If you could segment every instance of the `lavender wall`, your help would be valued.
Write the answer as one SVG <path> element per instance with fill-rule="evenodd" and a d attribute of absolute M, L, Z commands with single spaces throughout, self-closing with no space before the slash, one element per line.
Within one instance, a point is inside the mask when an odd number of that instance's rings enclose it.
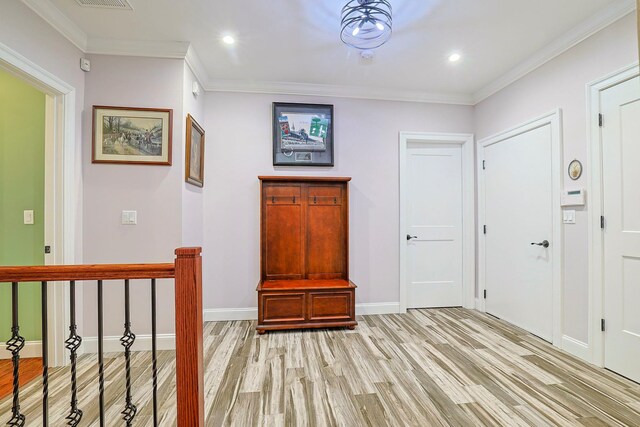
<path fill-rule="evenodd" d="M 204 220 L 203 195 L 204 189 L 187 183 L 183 180 L 182 187 L 182 246 L 203 246 L 203 234 Z M 198 96 L 194 96 L 192 92 L 192 85 L 197 80 L 190 68 L 184 63 L 183 105 L 183 118 L 186 126 L 186 117 L 188 113 L 205 129 L 204 102 L 205 95 L 202 91 Z M 207 153 L 209 145 L 209 134 L 205 131 L 205 153 Z M 185 161 L 181 163 L 182 171 L 182 176 L 185 177 Z M 184 159 L 186 146 L 186 141 L 182 146 Z M 209 183 L 208 176 L 205 175 L 205 184 Z M 208 172 L 205 167 L 205 173 Z M 186 138 L 186 130 L 184 138 Z"/>
<path fill-rule="evenodd" d="M 259 279 L 259 190 L 258 175 L 294 175 L 351 176 L 350 192 L 350 278 L 359 286 L 356 294 L 358 303 L 397 303 L 399 299 L 399 245 L 398 241 L 399 219 L 399 131 L 455 132 L 473 133 L 473 107 L 460 106 L 314 97 L 227 93 L 207 93 L 205 108 L 208 144 L 206 157 L 207 185 L 204 195 L 205 228 L 204 303 L 206 308 L 240 308 L 257 307 L 255 288 Z M 273 101 L 335 104 L 335 168 L 274 168 L 272 164 L 271 125 L 272 105 Z"/>
<path fill-rule="evenodd" d="M 589 177 L 587 166 L 587 143 L 586 84 L 631 64 L 638 60 L 636 21 L 634 14 L 630 14 L 506 88 L 477 105 L 475 109 L 475 132 L 478 140 L 512 127 L 560 107 L 563 113 L 564 166 L 574 159 L 580 159 L 586 169 L 579 181 L 572 181 L 565 173 L 564 184 L 566 189 L 586 188 Z M 565 248 L 564 261 L 563 318 L 563 333 L 584 343 L 588 342 L 588 230 L 587 226 L 589 201 L 587 207 L 576 212 L 576 225 L 564 225 Z"/>
<path fill-rule="evenodd" d="M 182 244 L 183 135 L 184 128 L 183 109 L 184 61 L 175 59 L 162 59 L 91 55 L 92 71 L 87 74 L 83 117 L 84 239 L 84 263 L 123 263 L 172 262 L 174 250 Z M 91 164 L 92 105 L 163 108 L 173 109 L 173 166 Z M 105 321 L 105 336 L 122 334 L 124 314 L 124 300 L 122 283 L 110 282 L 105 285 L 105 305 L 108 315 Z M 132 283 L 132 321 L 136 326 L 135 333 L 150 333 L 150 289 L 148 283 Z M 160 281 L 158 299 L 162 314 L 158 319 L 158 333 L 171 333 L 174 329 L 173 284 Z M 87 285 L 84 290 L 85 336 L 97 335 L 95 286 Z M 136 210 L 138 214 L 138 225 L 121 225 L 121 210 Z"/>

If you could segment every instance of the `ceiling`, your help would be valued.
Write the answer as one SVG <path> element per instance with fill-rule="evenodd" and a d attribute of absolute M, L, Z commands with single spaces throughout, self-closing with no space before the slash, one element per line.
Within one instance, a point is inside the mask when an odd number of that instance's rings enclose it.
<path fill-rule="evenodd" d="M 362 60 L 358 51 L 343 44 L 340 39 L 340 9 L 347 0 L 252 0 L 230 1 L 192 0 L 129 0 L 134 10 L 113 10 L 82 7 L 74 0 L 22 0 L 43 16 L 35 4 L 50 2 L 49 14 L 62 12 L 57 18 L 72 36 L 85 36 L 87 52 L 109 53 L 109 46 L 170 46 L 191 46 L 191 58 L 199 78 L 206 87 L 223 90 L 247 88 L 280 88 L 284 91 L 296 88 L 300 91 L 345 90 L 391 98 L 411 97 L 465 103 L 474 103 L 517 78 L 634 9 L 635 0 L 390 0 L 393 7 L 393 35 L 389 42 L 376 50 L 374 60 Z M 237 41 L 233 46 L 225 45 L 220 39 L 227 34 L 233 35 Z M 453 52 L 462 53 L 462 60 L 451 64 L 447 57 Z"/>

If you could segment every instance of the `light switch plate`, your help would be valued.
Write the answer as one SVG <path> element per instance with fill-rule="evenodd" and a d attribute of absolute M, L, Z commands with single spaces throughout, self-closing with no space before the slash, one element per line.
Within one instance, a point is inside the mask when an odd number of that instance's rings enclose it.
<path fill-rule="evenodd" d="M 122 225 L 136 225 L 137 223 L 137 211 L 124 211 L 123 209 L 121 217 L 121 221 Z"/>
<path fill-rule="evenodd" d="M 33 225 L 34 223 L 34 211 L 32 210 L 24 210 L 23 213 L 23 223 L 26 225 Z"/>
<path fill-rule="evenodd" d="M 564 210 L 563 213 L 563 223 L 566 224 L 575 224 L 576 222 L 576 211 L 574 210 Z"/>

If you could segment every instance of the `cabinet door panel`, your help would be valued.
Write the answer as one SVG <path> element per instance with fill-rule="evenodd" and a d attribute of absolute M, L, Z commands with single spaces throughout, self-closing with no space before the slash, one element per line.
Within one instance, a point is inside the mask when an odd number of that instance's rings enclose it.
<path fill-rule="evenodd" d="M 324 279 L 341 278 L 344 273 L 344 258 L 345 242 L 342 206 L 330 204 L 309 204 L 307 210 L 308 219 L 307 224 L 307 270 L 309 279 Z"/>
<path fill-rule="evenodd" d="M 260 322 L 267 324 L 273 322 L 297 322 L 305 320 L 305 293 L 286 293 L 284 294 L 263 294 L 261 303 L 262 307 Z"/>
<path fill-rule="evenodd" d="M 308 317 L 310 321 L 318 321 L 323 320 L 327 321 L 334 320 L 349 320 L 352 316 L 351 310 L 352 304 L 352 292 L 327 292 L 323 293 L 309 293 L 309 315 Z"/>
<path fill-rule="evenodd" d="M 264 248 L 265 274 L 267 279 L 301 279 L 304 275 L 304 258 L 302 232 L 302 205 L 298 202 L 294 204 L 272 204 L 266 203 L 264 207 L 265 211 L 264 226 Z"/>

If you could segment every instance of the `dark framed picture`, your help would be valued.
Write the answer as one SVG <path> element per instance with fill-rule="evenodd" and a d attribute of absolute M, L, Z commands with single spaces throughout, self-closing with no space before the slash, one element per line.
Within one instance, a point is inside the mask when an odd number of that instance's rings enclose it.
<path fill-rule="evenodd" d="M 201 126 L 196 122 L 190 114 L 188 114 L 186 124 L 186 157 L 185 180 L 189 183 L 200 187 L 204 187 L 204 156 L 205 132 Z"/>
<path fill-rule="evenodd" d="M 92 163 L 110 163 L 160 165 L 171 165 L 172 133 L 172 109 L 135 108 L 106 106 L 93 106 L 93 126 Z"/>
<path fill-rule="evenodd" d="M 333 105 L 317 104 L 273 103 L 273 166 L 334 166 L 334 147 L 333 130 L 334 114 Z"/>

